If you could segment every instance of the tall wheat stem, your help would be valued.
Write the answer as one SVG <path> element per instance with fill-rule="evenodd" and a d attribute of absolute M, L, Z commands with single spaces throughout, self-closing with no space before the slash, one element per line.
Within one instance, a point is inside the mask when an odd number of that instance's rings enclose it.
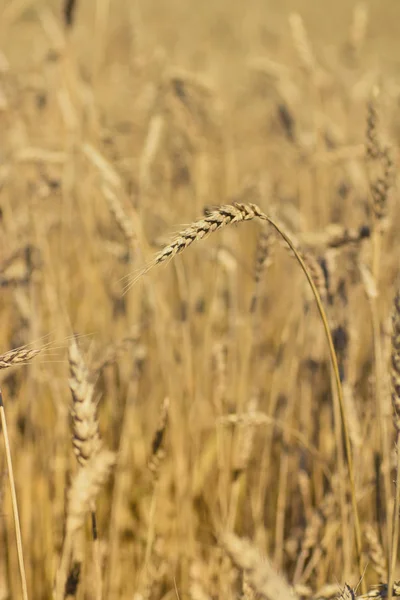
<path fill-rule="evenodd" d="M 356 498 L 354 472 L 349 434 L 337 359 L 327 317 L 318 291 L 310 272 L 301 255 L 290 238 L 274 220 L 261 211 L 257 205 L 237 202 L 231 205 L 224 205 L 207 212 L 204 218 L 191 224 L 188 228 L 178 234 L 155 258 L 142 272 L 139 276 L 148 272 L 155 266 L 171 259 L 181 253 L 193 243 L 207 237 L 212 233 L 228 225 L 244 221 L 259 219 L 268 222 L 285 242 L 293 253 L 308 281 L 313 293 L 323 325 L 328 344 L 331 363 L 337 392 L 334 396 L 334 401 L 338 401 L 344 441 L 346 460 L 349 472 L 352 508 L 353 513 L 357 560 L 361 581 L 362 594 L 366 592 L 366 586 L 363 576 L 363 561 L 361 547 L 361 531 Z"/>
<path fill-rule="evenodd" d="M 6 418 L 2 394 L 0 389 L 0 417 L 3 434 L 8 472 L 10 485 L 14 522 L 16 538 L 18 559 L 21 580 L 23 600 L 28 600 L 28 596 L 25 570 L 23 554 L 22 540 L 19 517 L 18 507 L 16 494 L 13 468 L 8 433 Z"/>

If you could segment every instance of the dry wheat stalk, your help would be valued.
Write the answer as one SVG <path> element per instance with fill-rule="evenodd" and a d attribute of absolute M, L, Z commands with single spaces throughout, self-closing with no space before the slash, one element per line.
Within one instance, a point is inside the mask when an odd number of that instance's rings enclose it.
<path fill-rule="evenodd" d="M 73 401 L 70 410 L 73 437 L 72 441 L 75 454 L 80 465 L 86 465 L 84 464 L 101 449 L 101 443 L 97 414 L 97 406 L 93 399 L 94 389 L 94 384 L 90 379 L 90 375 L 77 344 L 74 338 L 69 345 L 69 357 L 70 375 L 69 384 L 71 391 Z"/>
<path fill-rule="evenodd" d="M 261 556 L 257 548 L 248 540 L 239 538 L 234 533 L 226 533 L 221 536 L 221 542 L 224 548 L 227 552 L 236 566 L 243 571 L 249 583 L 257 593 L 261 594 L 265 598 L 269 600 L 276 600 L 277 597 L 281 600 L 295 600 L 296 596 L 294 592 L 285 579 L 273 569 L 269 561 Z"/>
<path fill-rule="evenodd" d="M 15 483 L 14 473 L 9 440 L 7 423 L 2 394 L 0 389 L 0 422 L 4 441 L 8 475 L 10 486 L 14 523 L 17 547 L 18 562 L 20 574 L 23 600 L 28 600 L 27 582 L 24 563 L 24 559 L 21 530 Z"/>
<path fill-rule="evenodd" d="M 354 524 L 357 558 L 360 576 L 363 572 L 363 564 L 360 520 L 356 498 L 355 483 L 352 453 L 339 370 L 332 337 L 326 313 L 323 306 L 319 292 L 313 277 L 303 258 L 292 240 L 278 223 L 266 214 L 256 205 L 252 203 L 247 204 L 237 202 L 231 205 L 225 205 L 208 210 L 205 217 L 193 223 L 174 238 L 171 243 L 162 250 L 149 265 L 140 272 L 139 277 L 147 273 L 155 266 L 163 263 L 181 253 L 195 242 L 228 225 L 255 219 L 269 222 L 285 242 L 293 254 L 306 277 L 309 284 L 312 289 L 324 329 L 329 348 L 329 353 L 334 376 L 335 390 L 333 397 L 336 416 L 335 422 L 337 430 L 343 435 L 346 460 L 349 472 L 351 500 L 354 517 Z M 365 592 L 365 583 L 362 579 L 361 584 L 362 591 Z M 323 268 L 319 265 L 322 272 Z"/>
<path fill-rule="evenodd" d="M 397 559 L 399 535 L 399 529 L 400 491 L 400 452 L 399 448 L 400 444 L 400 289 L 398 289 L 394 301 L 394 308 L 392 318 L 392 334 L 391 367 L 392 398 L 393 414 L 393 422 L 396 433 L 396 439 L 395 446 L 397 453 L 396 476 L 396 484 L 395 499 L 393 511 L 393 521 L 391 553 L 389 565 L 388 590 L 388 598 L 391 600 L 392 594 L 392 586 Z"/>

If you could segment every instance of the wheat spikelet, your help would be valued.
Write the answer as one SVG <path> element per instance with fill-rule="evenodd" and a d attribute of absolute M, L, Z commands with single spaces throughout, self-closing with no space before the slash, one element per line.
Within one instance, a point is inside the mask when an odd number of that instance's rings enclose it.
<path fill-rule="evenodd" d="M 26 347 L 22 347 L 12 350 L 0 355 L 0 370 L 8 368 L 14 365 L 26 363 L 31 360 L 40 353 L 41 349 L 30 349 Z"/>
<path fill-rule="evenodd" d="M 73 339 L 69 347 L 69 357 L 70 375 L 69 384 L 71 391 L 73 401 L 71 405 L 70 411 L 72 431 L 72 441 L 75 454 L 80 465 L 86 465 L 84 464 L 101 449 L 101 443 L 97 415 L 97 407 L 93 397 L 94 391 L 94 383 L 90 381 L 90 375 L 77 344 Z"/>
<path fill-rule="evenodd" d="M 224 548 L 227 552 L 236 566 L 243 571 L 249 583 L 255 591 L 269 600 L 276 600 L 277 597 L 281 600 L 293 600 L 297 597 L 294 592 L 284 578 L 276 572 L 274 570 L 268 560 L 262 557 L 259 552 L 249 540 L 239 538 L 234 533 L 227 533 L 222 536 L 221 541 Z"/>

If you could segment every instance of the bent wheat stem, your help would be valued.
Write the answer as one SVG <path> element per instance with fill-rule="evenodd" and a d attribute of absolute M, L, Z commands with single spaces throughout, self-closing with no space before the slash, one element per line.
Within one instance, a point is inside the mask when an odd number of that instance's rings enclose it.
<path fill-rule="evenodd" d="M 323 325 L 328 345 L 330 358 L 333 371 L 336 389 L 336 394 L 333 395 L 338 404 L 343 434 L 346 460 L 349 473 L 357 559 L 361 583 L 362 594 L 366 592 L 365 582 L 363 578 L 363 563 L 361 541 L 361 530 L 356 498 L 354 473 L 349 432 L 347 422 L 344 400 L 337 359 L 327 317 L 322 301 L 309 269 L 300 253 L 296 248 L 294 243 L 277 222 L 267 215 L 257 206 L 257 205 L 237 202 L 229 205 L 223 205 L 207 212 L 204 218 L 194 222 L 178 234 L 155 258 L 141 273 L 140 276 L 148 272 L 155 266 L 171 259 L 185 250 L 193 243 L 230 224 L 257 219 L 268 222 L 285 242 L 292 252 L 306 277 L 314 296 Z"/>

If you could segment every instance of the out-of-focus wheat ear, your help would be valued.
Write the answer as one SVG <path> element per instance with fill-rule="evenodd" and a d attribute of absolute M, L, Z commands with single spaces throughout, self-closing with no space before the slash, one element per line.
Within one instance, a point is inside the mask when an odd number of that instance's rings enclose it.
<path fill-rule="evenodd" d="M 311 74 L 316 72 L 317 69 L 317 65 L 316 61 L 302 17 L 297 13 L 291 13 L 289 16 L 289 23 L 293 42 L 302 66 L 307 72 Z"/>
<path fill-rule="evenodd" d="M 162 404 L 158 426 L 153 437 L 150 457 L 148 461 L 148 468 L 152 475 L 154 481 L 157 481 L 159 476 L 161 465 L 165 457 L 164 442 L 165 435 L 168 422 L 169 408 L 169 398 L 165 398 Z"/>
<path fill-rule="evenodd" d="M 343 589 L 339 595 L 337 596 L 337 600 L 355 600 L 356 598 L 354 590 L 347 584 L 346 583 Z"/>
<path fill-rule="evenodd" d="M 125 239 L 129 250 L 131 251 L 138 246 L 137 239 L 132 223 L 127 214 L 119 198 L 109 185 L 104 184 L 102 187 L 103 194 L 107 202 L 110 211 L 114 218 L 117 225 Z"/>
<path fill-rule="evenodd" d="M 354 8 L 353 13 L 352 21 L 349 34 L 349 44 L 351 53 L 355 58 L 359 57 L 365 41 L 366 37 L 368 22 L 368 10 L 366 5 L 362 2 L 358 2 Z"/>
<path fill-rule="evenodd" d="M 95 502 L 97 495 L 105 484 L 115 463 L 116 458 L 115 453 L 105 449 L 102 449 L 88 460 L 84 466 L 80 468 L 72 483 L 68 496 L 66 527 L 66 532 L 62 552 L 60 564 L 56 577 L 55 590 L 55 600 L 63 600 L 66 593 L 66 585 L 73 546 L 74 536 L 84 524 L 85 518 Z"/>
<path fill-rule="evenodd" d="M 71 28 L 73 26 L 75 17 L 76 3 L 77 5 L 76 0 L 64 0 L 63 13 L 64 19 L 64 23 L 67 28 Z"/>
<path fill-rule="evenodd" d="M 328 492 L 323 499 L 321 504 L 315 510 L 312 515 L 310 520 L 307 524 L 303 537 L 300 554 L 298 558 L 293 579 L 295 584 L 299 583 L 301 580 L 305 564 L 310 555 L 313 548 L 316 547 L 321 536 L 321 531 L 327 522 L 333 515 L 336 508 L 336 500 L 334 495 L 332 492 Z"/>
<path fill-rule="evenodd" d="M 366 153 L 367 159 L 375 159 L 379 158 L 381 150 L 378 134 L 378 107 L 379 89 L 376 85 L 373 89 L 367 105 L 367 118 L 366 141 Z"/>
<path fill-rule="evenodd" d="M 381 173 L 377 176 L 375 180 L 371 181 L 371 192 L 373 203 L 373 208 L 376 219 L 382 221 L 387 216 L 389 193 L 392 186 L 393 178 L 394 165 L 390 149 L 386 147 L 381 150 L 380 157 L 380 165 Z"/>
<path fill-rule="evenodd" d="M 90 373 L 74 338 L 69 345 L 69 357 L 70 375 L 69 384 L 72 395 L 72 402 L 70 410 L 72 433 L 72 441 L 75 454 L 80 465 L 84 465 L 93 456 L 98 453 L 102 445 L 99 432 L 99 428 L 97 416 L 97 406 L 94 400 L 94 384 L 90 379 Z"/>
<path fill-rule="evenodd" d="M 373 90 L 367 106 L 366 154 L 372 201 L 372 206 L 375 217 L 378 223 L 383 221 L 387 215 L 388 209 L 388 205 L 389 193 L 393 183 L 394 164 L 390 147 L 382 145 L 379 135 L 379 90 L 376 86 Z"/>
<path fill-rule="evenodd" d="M 241 600 L 256 600 L 257 595 L 255 591 L 251 585 L 246 575 L 243 575 L 242 582 L 242 591 Z"/>
<path fill-rule="evenodd" d="M 40 353 L 41 349 L 36 349 L 24 347 L 22 347 L 12 350 L 0 355 L 0 370 L 3 369 L 8 368 L 14 365 L 27 363 Z"/>
<path fill-rule="evenodd" d="M 367 542 L 367 553 L 370 563 L 377 574 L 380 581 L 384 581 L 387 575 L 387 562 L 385 554 L 374 527 L 368 523 L 364 527 L 365 538 Z"/>
<path fill-rule="evenodd" d="M 211 600 L 211 596 L 209 594 L 206 589 L 204 568 L 200 561 L 196 562 L 192 562 L 189 573 L 189 592 L 191 600 Z"/>
<path fill-rule="evenodd" d="M 328 291 L 327 274 L 325 273 L 320 261 L 309 251 L 305 251 L 301 254 L 307 268 L 308 268 L 321 299 L 326 304 L 328 300 Z"/>
<path fill-rule="evenodd" d="M 221 536 L 221 544 L 232 560 L 236 567 L 243 571 L 249 583 L 254 590 L 268 600 L 295 600 L 297 596 L 284 577 L 277 573 L 267 559 L 263 557 L 257 548 L 248 540 L 240 538 L 232 533 L 226 533 Z"/>
<path fill-rule="evenodd" d="M 3 401 L 2 391 L 0 389 L 0 420 L 4 441 L 8 475 L 9 482 L 10 486 L 12 506 L 17 548 L 17 552 L 21 583 L 23 600 L 28 600 L 28 595 L 26 577 L 24 562 L 23 549 L 19 515 L 17 499 L 15 485 L 15 481 L 8 432 L 7 423 L 4 404 Z"/>
<path fill-rule="evenodd" d="M 396 433 L 395 447 L 397 454 L 395 499 L 393 513 L 392 540 L 390 561 L 389 564 L 388 589 L 388 599 L 391 600 L 392 596 L 392 589 L 397 558 L 399 537 L 400 483 L 400 385 L 400 290 L 399 287 L 395 296 L 392 317 L 392 336 L 391 359 L 391 374 L 392 394 L 393 422 Z"/>
<path fill-rule="evenodd" d="M 247 421 L 239 421 L 237 430 L 235 436 L 233 448 L 232 467 L 232 484 L 229 502 L 229 509 L 228 528 L 234 529 L 239 503 L 240 494 L 246 470 L 248 466 L 253 448 L 255 429 L 255 425 L 251 417 L 257 413 L 258 401 L 257 396 L 253 396 L 247 403 L 246 410 L 246 415 L 250 417 Z"/>
<path fill-rule="evenodd" d="M 212 353 L 212 392 L 213 404 L 217 415 L 220 416 L 223 414 L 227 398 L 228 382 L 227 356 L 228 352 L 228 348 L 226 342 L 218 342 L 213 346 Z"/>
<path fill-rule="evenodd" d="M 258 303 L 260 291 L 260 283 L 263 275 L 267 269 L 272 263 L 272 254 L 274 239 L 273 233 L 270 228 L 269 224 L 265 224 L 262 229 L 259 235 L 254 270 L 254 290 L 251 302 L 250 310 L 253 314 L 256 311 Z"/>

